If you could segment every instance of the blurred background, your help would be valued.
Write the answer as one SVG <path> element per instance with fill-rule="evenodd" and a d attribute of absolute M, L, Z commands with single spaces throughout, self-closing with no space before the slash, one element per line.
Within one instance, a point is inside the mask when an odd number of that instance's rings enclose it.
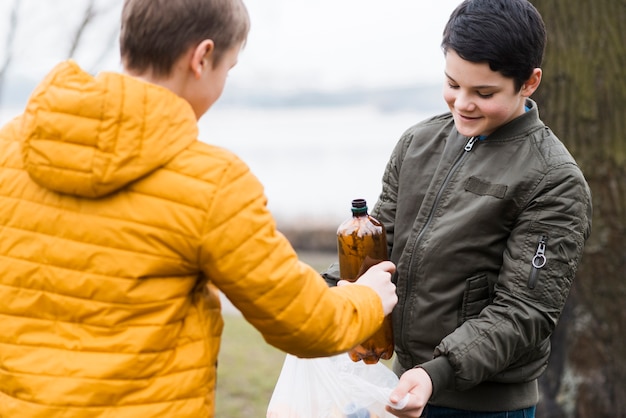
<path fill-rule="evenodd" d="M 421 2 L 413 0 L 393 0 L 383 3 L 372 0 L 247 0 L 252 23 L 248 41 L 236 67 L 232 69 L 222 99 L 200 120 L 201 140 L 231 149 L 246 161 L 265 186 L 270 208 L 282 226 L 337 224 L 350 215 L 349 206 L 352 198 L 365 198 L 372 206 L 378 195 L 382 173 L 393 146 L 405 129 L 429 115 L 446 110 L 440 93 L 443 80 L 443 55 L 439 46 L 444 23 L 458 1 Z M 118 48 L 119 20 L 123 0 L 1 0 L 0 8 L 0 122 L 20 112 L 34 86 L 60 60 L 72 58 L 90 73 L 120 70 Z"/>

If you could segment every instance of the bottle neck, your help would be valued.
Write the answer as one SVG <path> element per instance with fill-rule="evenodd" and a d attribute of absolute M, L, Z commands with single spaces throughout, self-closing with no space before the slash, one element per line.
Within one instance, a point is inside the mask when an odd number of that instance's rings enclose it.
<path fill-rule="evenodd" d="M 363 217 L 368 215 L 367 208 L 353 208 L 352 211 L 353 217 Z"/>

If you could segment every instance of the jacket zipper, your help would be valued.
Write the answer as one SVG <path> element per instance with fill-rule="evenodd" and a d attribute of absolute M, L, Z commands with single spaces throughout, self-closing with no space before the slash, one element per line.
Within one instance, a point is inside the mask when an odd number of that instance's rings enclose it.
<path fill-rule="evenodd" d="M 464 149 L 466 152 L 470 152 L 472 149 L 474 145 L 479 139 L 479 137 L 475 136 L 470 138 L 469 139 L 464 148 Z"/>
<path fill-rule="evenodd" d="M 448 172 L 443 182 L 438 191 L 434 202 L 429 213 L 427 220 L 414 241 L 414 248 L 416 248 L 419 241 L 420 241 L 432 220 L 436 209 L 443 193 L 452 176 L 457 170 L 461 163 L 473 148 L 474 144 L 480 139 L 477 135 L 469 138 L 464 147 L 464 149 Z M 403 299 L 403 312 L 402 329 L 405 329 L 407 325 L 406 320 L 407 316 L 405 312 L 407 308 L 406 303 L 409 292 L 405 292 Z M 407 277 L 411 278 L 413 267 L 413 259 L 416 251 L 413 251 L 410 258 L 408 274 Z M 401 339 L 404 346 L 406 343 L 406 333 L 400 331 Z M 415 363 L 415 359 L 412 358 L 412 362 Z"/>
<path fill-rule="evenodd" d="M 541 236 L 539 240 L 535 254 L 533 257 L 531 262 L 532 266 L 528 281 L 528 286 L 530 289 L 534 289 L 536 285 L 539 274 L 540 269 L 544 267 L 546 263 L 547 259 L 545 253 L 547 236 Z"/>

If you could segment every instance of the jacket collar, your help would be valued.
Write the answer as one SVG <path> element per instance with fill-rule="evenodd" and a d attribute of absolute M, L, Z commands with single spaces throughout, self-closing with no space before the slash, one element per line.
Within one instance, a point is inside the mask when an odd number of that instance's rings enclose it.
<path fill-rule="evenodd" d="M 526 99 L 526 106 L 528 110 L 522 115 L 495 130 L 492 134 L 488 136 L 487 140 L 510 139 L 515 137 L 527 135 L 530 132 L 544 127 L 543 122 L 539 119 L 539 115 L 537 105 L 532 99 Z"/>

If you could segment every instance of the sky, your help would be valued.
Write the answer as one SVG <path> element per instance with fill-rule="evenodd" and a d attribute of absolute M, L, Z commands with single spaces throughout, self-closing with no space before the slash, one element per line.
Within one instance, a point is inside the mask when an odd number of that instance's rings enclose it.
<path fill-rule="evenodd" d="M 249 42 L 240 59 L 240 67 L 234 69 L 233 76 L 240 76 L 247 80 L 261 77 L 274 86 L 280 79 L 301 85 L 316 85 L 322 88 L 336 88 L 358 86 L 400 85 L 409 83 L 438 81 L 442 79 L 443 67 L 443 56 L 440 49 L 441 33 L 449 15 L 460 0 L 440 0 L 436 2 L 412 0 L 285 0 L 247 0 L 247 4 L 251 15 L 252 25 Z"/>
<path fill-rule="evenodd" d="M 277 89 L 312 88 L 331 90 L 349 87 L 372 87 L 426 83 L 442 80 L 443 58 L 439 45 L 443 28 L 448 16 L 461 0 L 439 0 L 435 2 L 415 0 L 255 0 L 244 0 L 251 16 L 252 26 L 247 45 L 240 55 L 238 64 L 231 72 L 229 83 L 252 87 L 262 86 Z M 13 53 L 13 62 L 8 73 L 8 78 L 20 76 L 39 80 L 59 61 L 67 58 L 72 36 L 89 1 L 82 0 L 1 0 L 0 5 L 0 63 L 4 61 L 7 51 L 7 31 L 11 7 L 17 1 L 20 22 Z M 74 57 L 87 71 L 119 70 L 117 32 L 122 0 L 96 0 L 97 17 L 87 31 Z"/>

